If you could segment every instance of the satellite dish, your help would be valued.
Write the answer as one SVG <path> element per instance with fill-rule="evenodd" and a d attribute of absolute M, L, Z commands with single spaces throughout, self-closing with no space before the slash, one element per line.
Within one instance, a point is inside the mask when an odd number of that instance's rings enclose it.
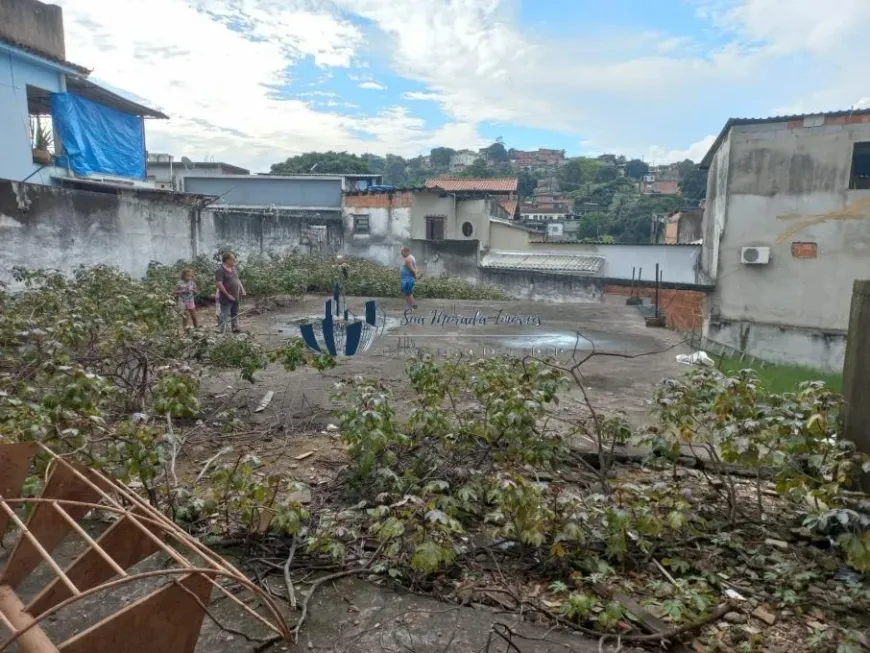
<path fill-rule="evenodd" d="M 181 161 L 185 168 L 189 170 L 190 169 L 194 167 L 194 164 L 188 157 L 184 156 L 182 158 L 181 156 Z"/>

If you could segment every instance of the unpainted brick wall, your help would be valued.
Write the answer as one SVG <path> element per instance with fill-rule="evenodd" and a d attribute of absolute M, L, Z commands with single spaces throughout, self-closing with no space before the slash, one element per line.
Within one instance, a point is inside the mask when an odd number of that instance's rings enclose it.
<path fill-rule="evenodd" d="M 703 324 L 706 296 L 704 292 L 692 290 L 676 290 L 663 288 L 658 291 L 661 311 L 665 314 L 668 327 L 684 332 L 695 331 L 700 331 Z M 607 284 L 605 288 L 606 294 L 618 295 L 628 297 L 631 293 L 631 287 L 627 285 Z M 650 287 L 638 287 L 635 291 L 640 297 L 649 298 L 654 301 L 655 289 Z"/>
<path fill-rule="evenodd" d="M 393 194 L 383 193 L 364 194 L 354 195 L 349 194 L 344 196 L 344 204 L 345 208 L 409 208 L 412 204 L 412 193 L 408 192 L 398 192 Z"/>

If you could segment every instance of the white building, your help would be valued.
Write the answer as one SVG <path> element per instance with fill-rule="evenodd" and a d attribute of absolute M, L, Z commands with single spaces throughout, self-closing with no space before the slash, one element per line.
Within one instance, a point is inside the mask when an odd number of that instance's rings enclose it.
<path fill-rule="evenodd" d="M 450 167 L 451 171 L 456 172 L 464 170 L 467 167 L 473 164 L 479 158 L 479 155 L 469 150 L 463 150 L 452 155 L 450 159 Z"/>

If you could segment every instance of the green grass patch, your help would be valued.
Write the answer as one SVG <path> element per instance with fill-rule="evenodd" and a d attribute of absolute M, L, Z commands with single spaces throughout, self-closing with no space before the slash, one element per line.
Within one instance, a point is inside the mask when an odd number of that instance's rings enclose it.
<path fill-rule="evenodd" d="M 822 371 L 797 365 L 783 365 L 767 364 L 762 367 L 761 365 L 726 357 L 714 357 L 718 369 L 726 374 L 732 375 L 743 369 L 754 369 L 761 383 L 767 391 L 775 393 L 793 392 L 797 389 L 800 383 L 811 381 L 823 381 L 830 389 L 842 393 L 842 374 Z"/>

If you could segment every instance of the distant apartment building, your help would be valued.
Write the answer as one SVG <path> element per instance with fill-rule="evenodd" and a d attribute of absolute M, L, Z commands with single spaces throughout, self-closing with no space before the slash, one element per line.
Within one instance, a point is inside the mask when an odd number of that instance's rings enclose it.
<path fill-rule="evenodd" d="M 656 174 L 647 174 L 641 180 L 639 186 L 640 193 L 644 195 L 679 195 L 679 184 L 677 180 L 660 179 Z"/>
<path fill-rule="evenodd" d="M 534 222 L 548 222 L 558 220 L 566 220 L 571 213 L 565 209 L 549 208 L 542 208 L 533 204 L 525 204 L 520 206 L 520 216 L 522 221 L 527 223 Z"/>
<path fill-rule="evenodd" d="M 464 150 L 455 153 L 450 158 L 450 169 L 454 172 L 459 172 L 472 165 L 480 156 L 476 153 L 469 150 Z"/>
<path fill-rule="evenodd" d="M 524 170 L 542 169 L 556 167 L 565 162 L 565 154 L 563 150 L 557 150 L 540 148 L 535 151 L 530 151 L 514 150 L 510 152 L 510 163 L 515 170 Z"/>
<path fill-rule="evenodd" d="M 185 157 L 176 160 L 171 154 L 148 153 L 146 179 L 154 183 L 156 188 L 167 190 L 183 190 L 184 185 L 183 179 L 188 176 L 200 177 L 234 175 L 250 175 L 249 170 L 222 162 L 204 161 L 193 162 Z"/>

